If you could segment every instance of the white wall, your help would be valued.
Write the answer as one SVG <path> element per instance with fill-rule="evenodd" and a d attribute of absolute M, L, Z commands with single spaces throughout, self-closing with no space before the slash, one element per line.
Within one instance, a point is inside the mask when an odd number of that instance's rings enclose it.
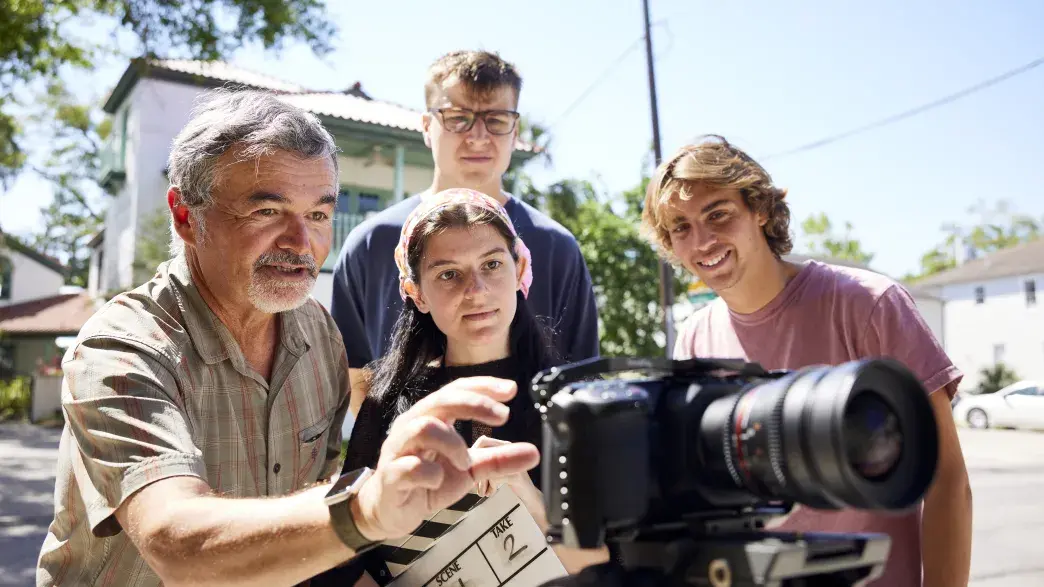
<path fill-rule="evenodd" d="M 937 340 L 944 345 L 944 305 L 943 301 L 911 292 L 917 308 Z"/>
<path fill-rule="evenodd" d="M 17 251 L 9 248 L 2 252 L 12 263 L 11 295 L 8 299 L 0 300 L 0 306 L 15 304 L 35 299 L 57 295 L 64 282 L 63 276 L 52 269 Z"/>
<path fill-rule="evenodd" d="M 367 166 L 364 158 L 338 156 L 339 179 L 340 183 L 354 186 L 375 188 L 385 190 L 392 190 L 394 186 L 394 166 L 379 161 Z M 404 192 L 408 194 L 415 194 L 428 188 L 432 182 L 434 169 L 429 167 L 420 167 L 408 165 L 404 168 L 403 178 Z"/>
<path fill-rule="evenodd" d="M 979 370 L 994 364 L 996 345 L 1003 345 L 1002 360 L 1023 379 L 1044 379 L 1044 285 L 1044 273 L 991 280 L 985 282 L 950 285 L 941 288 L 942 297 L 946 300 L 944 308 L 944 346 L 949 356 L 964 373 L 962 388 L 973 388 L 979 383 Z M 1034 279 L 1037 289 L 1037 304 L 1032 306 L 1027 305 L 1024 284 L 1029 279 Z M 975 303 L 975 289 L 980 286 L 984 288 L 984 303 Z"/>

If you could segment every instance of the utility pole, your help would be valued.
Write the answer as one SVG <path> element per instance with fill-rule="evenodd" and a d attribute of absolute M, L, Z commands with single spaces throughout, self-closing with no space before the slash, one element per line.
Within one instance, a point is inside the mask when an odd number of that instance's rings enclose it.
<path fill-rule="evenodd" d="M 662 161 L 662 154 L 659 127 L 658 112 L 649 11 L 649 0 L 643 0 L 646 56 L 650 97 L 651 115 L 655 164 L 657 167 Z M 663 313 L 664 330 L 666 337 L 666 357 L 670 358 L 673 351 L 675 337 L 672 310 L 674 300 L 673 285 L 673 269 L 667 261 L 660 260 L 659 264 L 660 284 L 660 302 Z"/>

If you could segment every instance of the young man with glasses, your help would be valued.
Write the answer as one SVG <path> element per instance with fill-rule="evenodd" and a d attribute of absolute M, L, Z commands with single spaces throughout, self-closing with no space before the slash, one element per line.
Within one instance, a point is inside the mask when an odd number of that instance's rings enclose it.
<path fill-rule="evenodd" d="M 493 53 L 482 51 L 458 51 L 442 56 L 430 68 L 425 86 L 424 141 L 432 150 L 435 166 L 432 184 L 427 190 L 389 207 L 360 224 L 348 235 L 335 266 L 331 312 L 345 341 L 352 383 L 352 414 L 356 413 L 365 395 L 364 366 L 387 353 L 391 331 L 403 305 L 398 292 L 398 272 L 392 255 L 407 216 L 428 195 L 452 188 L 467 188 L 480 191 L 498 200 L 504 206 L 521 237 L 531 250 L 534 270 L 543 272 L 528 295 L 531 309 L 554 329 L 558 352 L 563 361 L 577 361 L 599 355 L 597 311 L 589 272 L 574 236 L 547 215 L 502 190 L 502 177 L 507 170 L 518 134 L 518 103 L 522 80 L 514 67 Z"/>

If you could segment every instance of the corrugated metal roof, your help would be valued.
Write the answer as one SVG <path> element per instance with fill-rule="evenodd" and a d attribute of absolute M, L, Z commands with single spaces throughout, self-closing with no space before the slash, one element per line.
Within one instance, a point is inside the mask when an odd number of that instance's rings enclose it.
<path fill-rule="evenodd" d="M 224 62 L 216 61 L 181 60 L 153 60 L 148 63 L 154 67 L 159 67 L 173 71 L 252 86 L 257 88 L 280 92 L 305 92 L 310 90 L 304 87 L 272 77 L 236 67 Z"/>
<path fill-rule="evenodd" d="M 1044 237 L 1036 240 L 998 251 L 984 257 L 966 262 L 959 266 L 917 281 L 916 285 L 920 287 L 935 287 L 952 284 L 976 282 L 999 278 L 1038 273 L 1044 273 Z"/>
<path fill-rule="evenodd" d="M 338 93 L 302 93 L 279 95 L 280 99 L 290 104 L 319 115 L 385 126 L 418 132 L 422 132 L 421 113 L 407 108 L 375 100 L 367 100 L 355 96 Z"/>
<path fill-rule="evenodd" d="M 318 115 L 420 133 L 422 129 L 421 112 L 389 102 L 366 98 L 358 82 L 345 92 L 320 91 L 216 61 L 180 60 L 149 60 L 146 67 L 142 68 L 140 74 L 148 77 L 151 70 L 161 77 L 163 71 L 171 72 L 175 75 L 198 76 L 213 85 L 232 83 L 274 92 L 286 102 Z M 133 83 L 135 67 L 133 62 L 106 103 L 106 112 L 114 112 L 118 102 Z M 532 145 L 518 140 L 514 149 L 528 153 L 538 152 Z"/>

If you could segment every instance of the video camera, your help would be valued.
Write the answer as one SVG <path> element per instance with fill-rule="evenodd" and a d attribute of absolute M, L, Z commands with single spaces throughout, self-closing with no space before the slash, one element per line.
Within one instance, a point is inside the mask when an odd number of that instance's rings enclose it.
<path fill-rule="evenodd" d="M 767 371 L 757 364 L 736 360 L 693 359 L 684 361 L 616 357 L 593 359 L 543 371 L 533 378 L 531 393 L 544 421 L 542 485 L 550 528 L 547 540 L 574 547 L 595 548 L 608 544 L 614 560 L 547 585 L 575 585 L 840 586 L 857 585 L 881 575 L 891 542 L 885 534 L 775 533 L 764 529 L 768 520 L 787 513 L 797 504 L 823 510 L 850 508 L 898 513 L 917 507 L 934 477 L 938 455 L 937 424 L 925 389 L 903 365 L 891 359 L 862 360 L 831 367 L 818 366 L 792 371 Z"/>

